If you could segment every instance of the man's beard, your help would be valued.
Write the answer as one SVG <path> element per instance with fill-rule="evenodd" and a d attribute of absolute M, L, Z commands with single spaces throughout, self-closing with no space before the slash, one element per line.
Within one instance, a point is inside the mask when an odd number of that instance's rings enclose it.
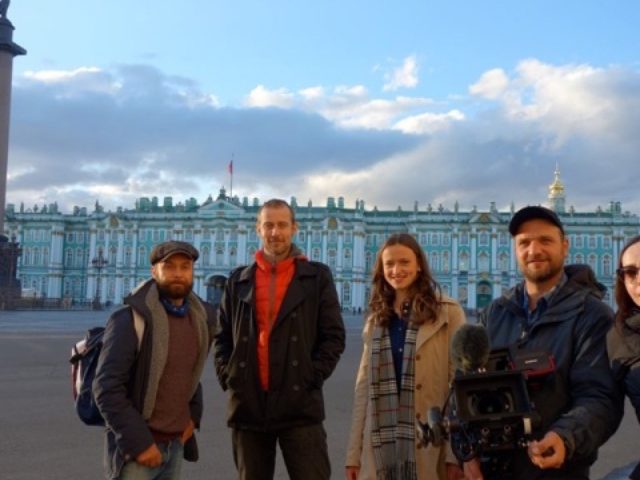
<path fill-rule="evenodd" d="M 548 263 L 546 269 L 541 270 L 537 270 L 529 269 L 528 265 L 526 265 L 522 272 L 524 277 L 529 281 L 535 283 L 543 283 L 553 278 L 561 272 L 564 267 L 564 262 L 558 264 L 554 263 L 552 259 L 547 259 Z"/>
<path fill-rule="evenodd" d="M 156 281 L 160 296 L 166 298 L 174 300 L 175 299 L 183 299 L 187 297 L 192 290 L 193 282 L 189 282 L 188 284 L 174 282 L 168 283 L 161 283 Z"/>

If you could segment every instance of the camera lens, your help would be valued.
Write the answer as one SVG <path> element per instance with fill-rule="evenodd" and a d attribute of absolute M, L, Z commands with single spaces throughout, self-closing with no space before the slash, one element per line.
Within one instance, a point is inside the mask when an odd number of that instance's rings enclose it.
<path fill-rule="evenodd" d="M 513 403 L 509 393 L 498 391 L 484 391 L 482 392 L 477 392 L 469 397 L 470 403 L 470 412 L 474 415 L 489 415 L 507 413 L 512 412 L 513 408 Z"/>

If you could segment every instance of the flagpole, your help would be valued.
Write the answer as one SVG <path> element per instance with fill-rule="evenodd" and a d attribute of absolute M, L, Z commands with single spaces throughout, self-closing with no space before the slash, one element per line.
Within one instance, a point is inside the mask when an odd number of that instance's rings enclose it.
<path fill-rule="evenodd" d="M 230 183 L 230 193 L 229 197 L 232 198 L 233 198 L 233 165 L 234 155 L 232 152 L 232 158 L 229 165 Z"/>

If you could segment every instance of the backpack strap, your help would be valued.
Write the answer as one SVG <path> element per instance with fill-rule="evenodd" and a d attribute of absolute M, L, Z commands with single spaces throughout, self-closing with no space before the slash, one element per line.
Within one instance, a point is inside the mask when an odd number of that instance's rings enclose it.
<path fill-rule="evenodd" d="M 142 339 L 144 334 L 145 328 L 145 324 L 144 319 L 140 313 L 135 309 L 131 308 L 132 312 L 134 328 L 135 330 L 138 342 L 137 347 L 138 353 L 141 348 Z"/>

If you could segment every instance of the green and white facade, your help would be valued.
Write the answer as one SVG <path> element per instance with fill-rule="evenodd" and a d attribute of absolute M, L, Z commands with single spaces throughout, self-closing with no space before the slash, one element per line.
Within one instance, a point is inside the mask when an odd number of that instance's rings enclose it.
<path fill-rule="evenodd" d="M 194 198 L 176 206 L 168 196 L 161 205 L 157 199 L 140 198 L 134 208 L 106 212 L 97 204 L 91 213 L 81 207 L 68 214 L 59 212 L 56 204 L 34 210 L 7 205 L 5 234 L 19 242 L 23 252 L 18 265 L 18 275 L 24 289 L 39 297 L 93 300 L 99 282 L 101 300 L 119 304 L 131 288 L 150 275 L 149 252 L 154 244 L 169 239 L 188 240 L 202 253 L 195 270 L 194 290 L 202 296 L 211 298 L 214 279 L 225 276 L 237 266 L 250 263 L 260 244 L 254 226 L 260 202 L 229 198 L 222 189 L 217 199 L 208 198 L 201 206 Z M 402 231 L 414 234 L 426 252 L 433 272 L 444 291 L 471 309 L 482 307 L 520 280 L 512 242 L 507 227 L 514 210 L 499 211 L 492 202 L 487 209 L 459 210 L 457 203 L 451 210 L 442 206 L 421 208 L 417 203 L 409 210 L 390 210 L 366 209 L 362 199 L 348 208 L 341 197 L 328 199 L 324 206 L 302 205 L 291 199 L 299 226 L 296 243 L 310 259 L 322 261 L 332 269 L 341 303 L 346 308 L 364 308 L 368 298 L 371 273 L 377 251 L 389 234 Z M 587 213 L 565 208 L 564 188 L 556 170 L 556 179 L 549 188 L 548 205 L 556 210 L 564 223 L 571 246 L 567 263 L 587 263 L 594 269 L 599 280 L 609 288 L 608 301 L 612 302 L 612 290 L 618 253 L 627 239 L 640 233 L 640 218 L 623 210 L 619 202 L 611 202 L 607 208 Z M 107 264 L 98 270 L 92 263 L 101 250 Z"/>

